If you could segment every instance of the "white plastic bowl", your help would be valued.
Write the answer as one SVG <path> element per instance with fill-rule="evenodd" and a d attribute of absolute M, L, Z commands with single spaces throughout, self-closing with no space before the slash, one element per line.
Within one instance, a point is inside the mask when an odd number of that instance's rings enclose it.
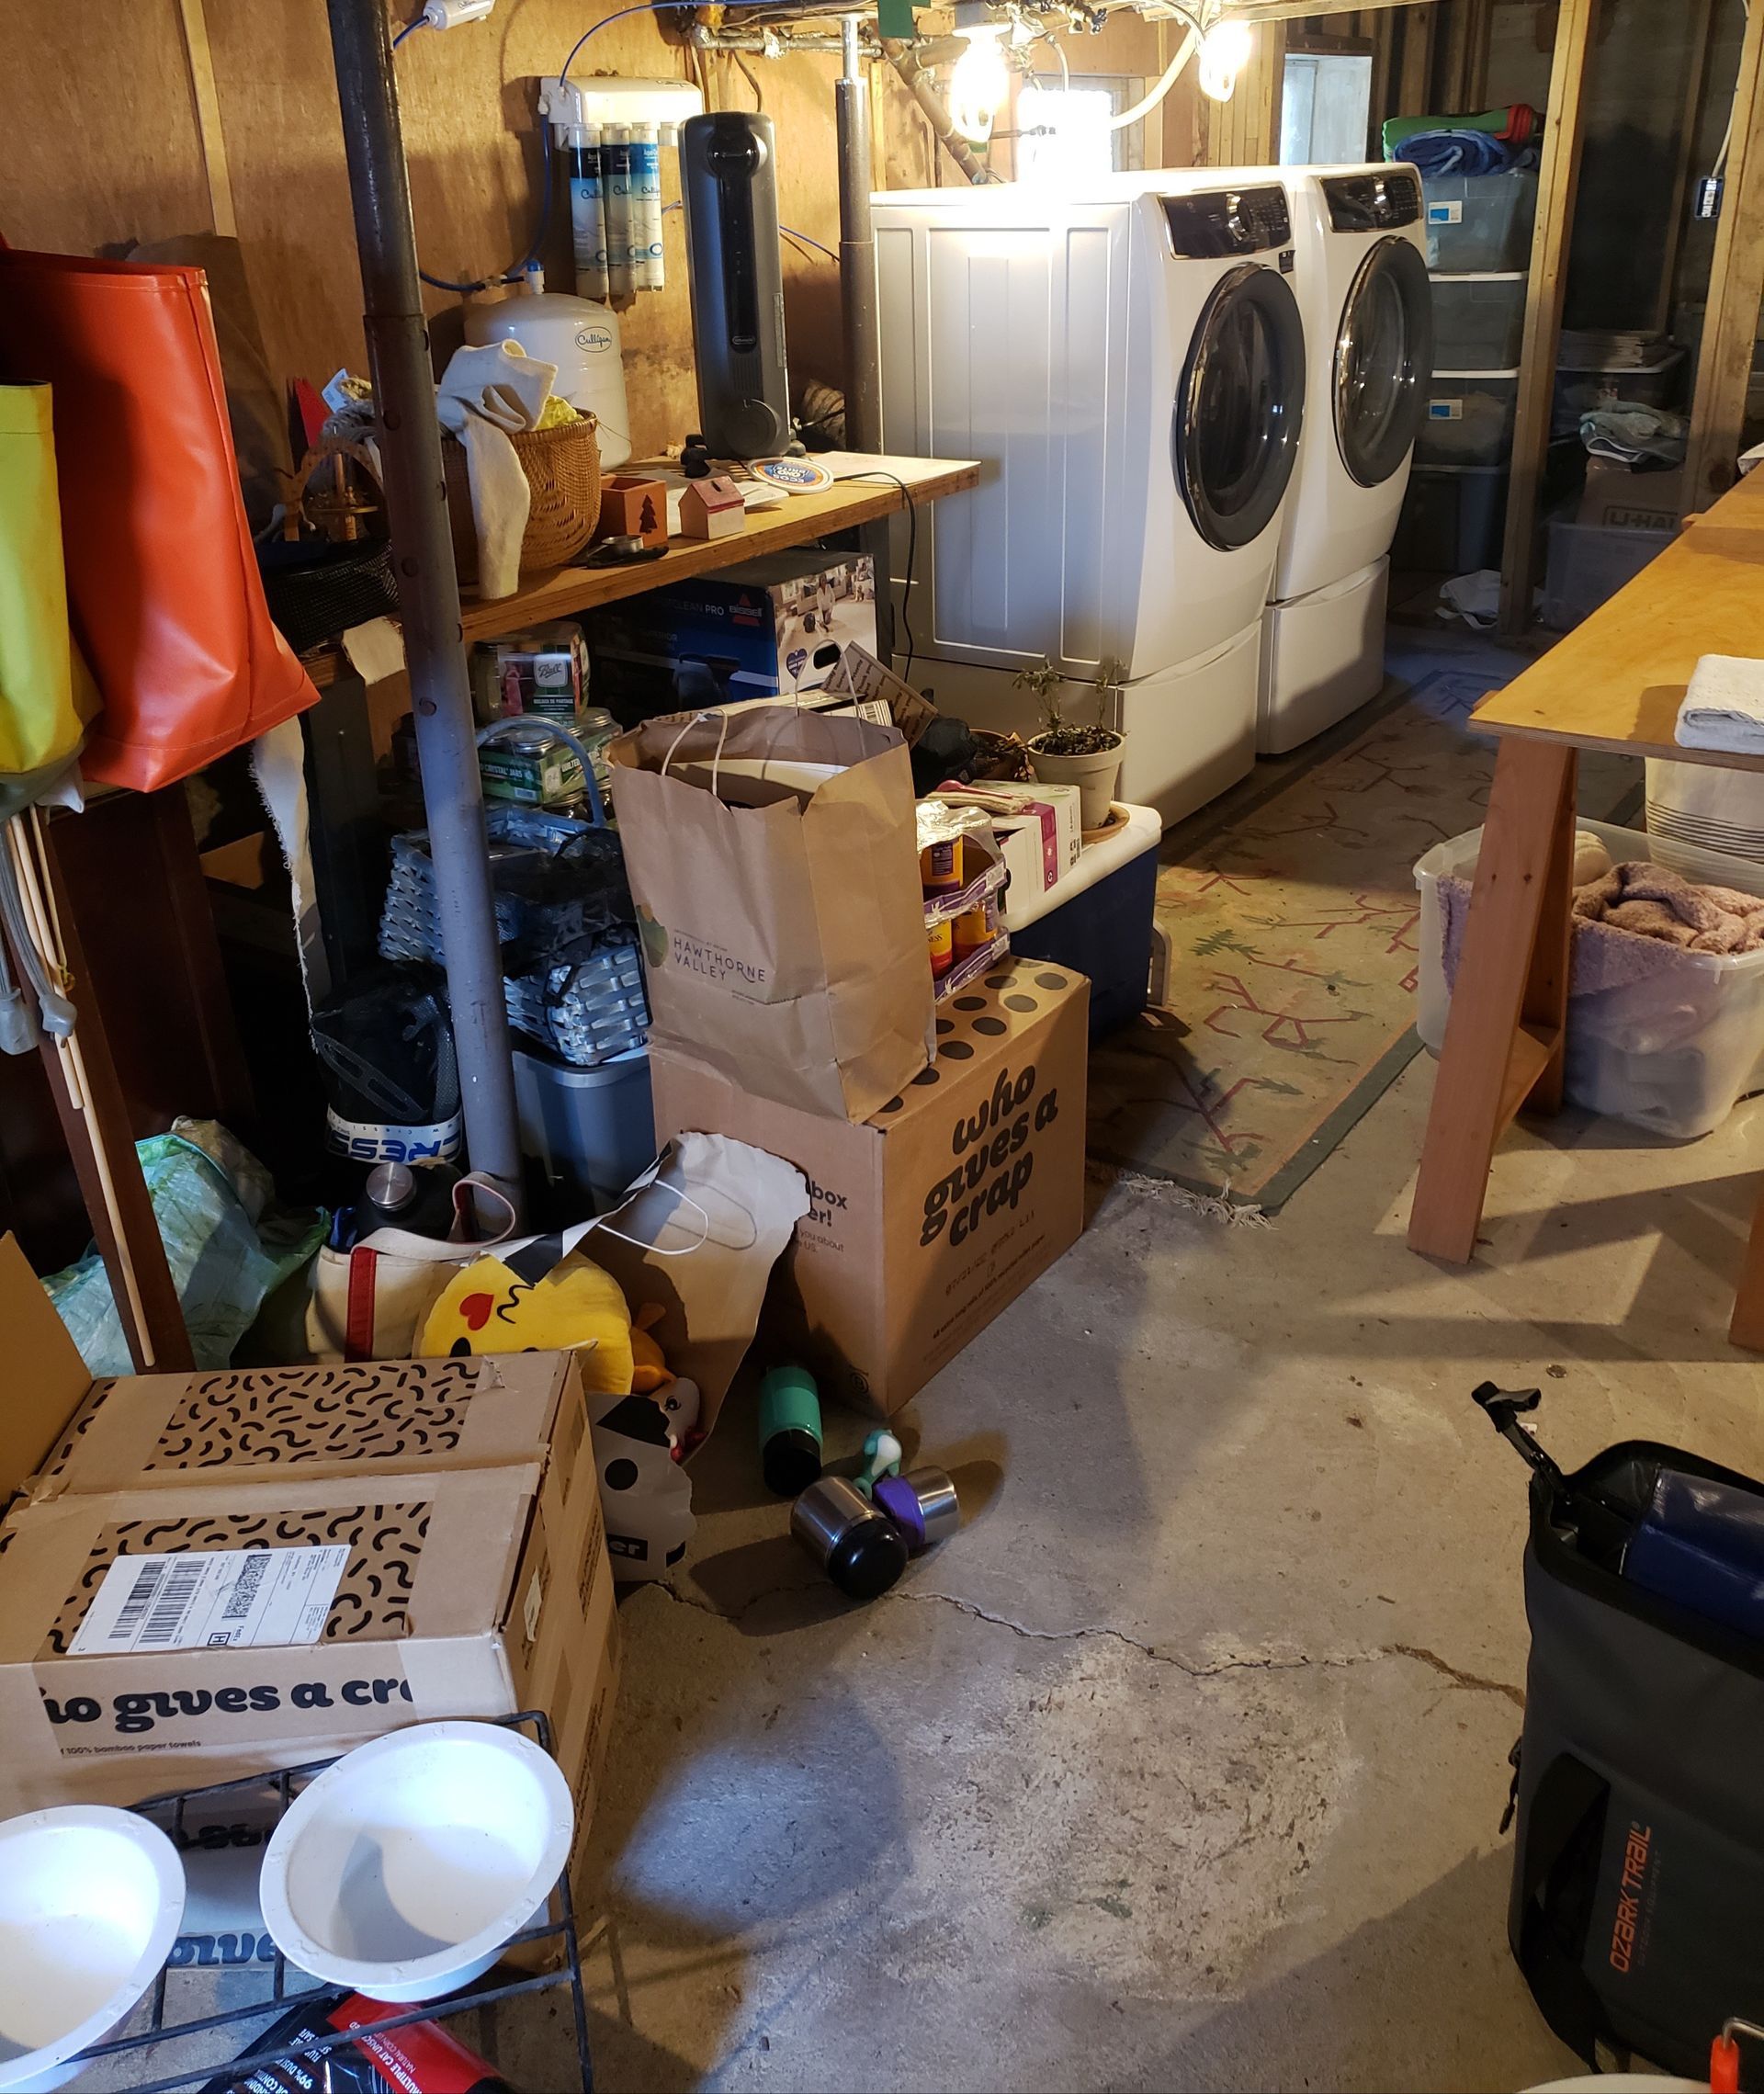
<path fill-rule="evenodd" d="M 185 1902 L 185 1872 L 166 1834 L 131 1812 L 107 1806 L 77 1805 L 45 1809 L 0 1823 L 0 2089 L 39 2091 L 61 2087 L 76 2073 L 78 2053 L 104 2038 L 130 2013 L 157 1975 L 177 1936 Z"/>
<path fill-rule="evenodd" d="M 408 2004 L 442 1997 L 481 1975 L 543 1905 L 568 1860 L 575 1818 L 568 1784 L 550 1756 L 518 1732 L 484 1723 L 444 1722 L 413 1726 L 360 1746 L 312 1782 L 288 1810 L 271 1839 L 262 1866 L 261 1893 L 265 1926 L 288 1961 L 313 1975 L 387 2003 Z"/>

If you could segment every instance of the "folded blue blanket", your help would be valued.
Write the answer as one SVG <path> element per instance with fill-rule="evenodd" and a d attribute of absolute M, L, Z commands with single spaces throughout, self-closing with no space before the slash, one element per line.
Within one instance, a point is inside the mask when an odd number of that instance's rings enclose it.
<path fill-rule="evenodd" d="M 1516 148 L 1483 130 L 1469 129 L 1443 129 L 1415 133 L 1402 141 L 1400 157 L 1418 167 L 1424 178 L 1450 175 L 1479 175 L 1503 172 L 1521 164 L 1535 148 Z"/>

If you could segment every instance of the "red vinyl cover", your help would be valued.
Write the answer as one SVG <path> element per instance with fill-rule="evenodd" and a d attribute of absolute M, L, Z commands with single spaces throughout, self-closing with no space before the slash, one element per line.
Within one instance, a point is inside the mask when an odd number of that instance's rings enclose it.
<path fill-rule="evenodd" d="M 243 504 L 205 277 L 198 268 L 0 249 L 0 376 L 51 383 L 71 620 L 104 700 L 81 762 L 88 778 L 148 791 L 188 775 L 316 702 L 318 693 L 267 613 Z"/>

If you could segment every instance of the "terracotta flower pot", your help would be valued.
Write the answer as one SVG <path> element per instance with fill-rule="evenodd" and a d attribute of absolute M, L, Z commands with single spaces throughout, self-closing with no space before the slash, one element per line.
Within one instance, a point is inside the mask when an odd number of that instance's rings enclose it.
<path fill-rule="evenodd" d="M 1080 796 L 1080 827 L 1088 831 L 1102 826 L 1108 820 L 1124 756 L 1124 738 L 1116 733 L 1109 749 L 1083 754 L 1057 754 L 1042 749 L 1042 736 L 1030 741 L 1028 744 L 1034 775 L 1040 783 L 1078 786 Z"/>

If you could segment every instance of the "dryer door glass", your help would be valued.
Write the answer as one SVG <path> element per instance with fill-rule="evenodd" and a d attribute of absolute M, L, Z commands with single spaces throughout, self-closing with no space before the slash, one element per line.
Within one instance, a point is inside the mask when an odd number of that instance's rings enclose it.
<path fill-rule="evenodd" d="M 1273 521 L 1291 476 L 1297 451 L 1304 397 L 1303 329 L 1298 308 L 1286 278 L 1271 267 L 1248 263 L 1222 278 L 1206 305 L 1197 327 L 1177 397 L 1172 434 L 1173 467 L 1195 527 L 1205 542 L 1226 551 L 1248 546 Z"/>
<path fill-rule="evenodd" d="M 1379 241 L 1366 255 L 1350 290 L 1340 319 L 1334 368 L 1336 440 L 1344 466 L 1358 484 L 1370 487 L 1385 482 L 1406 463 L 1424 411 L 1424 387 L 1432 364 L 1432 323 L 1430 280 L 1419 253 L 1408 240 L 1394 236 Z"/>

